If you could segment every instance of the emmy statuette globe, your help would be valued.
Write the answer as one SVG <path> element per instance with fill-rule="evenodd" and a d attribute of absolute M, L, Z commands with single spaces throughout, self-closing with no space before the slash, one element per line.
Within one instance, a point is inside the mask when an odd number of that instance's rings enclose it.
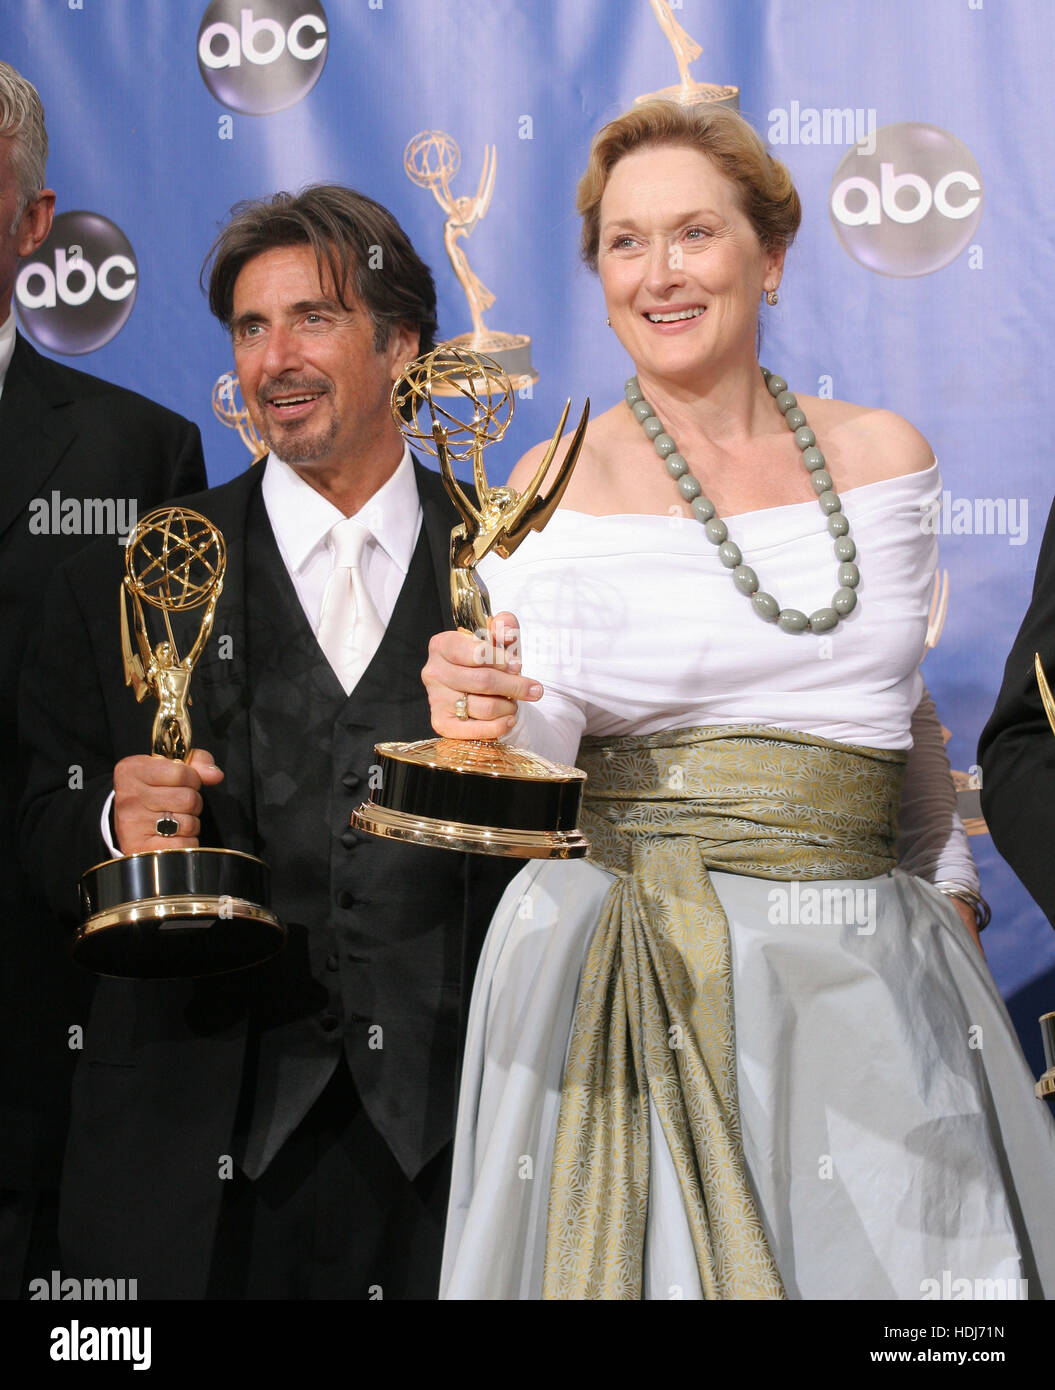
<path fill-rule="evenodd" d="M 443 482 L 462 520 L 451 532 L 451 600 L 456 628 L 476 635 L 487 631 L 492 614 L 486 587 L 475 566 L 490 551 L 508 559 L 530 532 L 543 529 L 563 495 L 584 438 L 589 412 L 588 402 L 546 497 L 539 492 L 556 451 L 570 407 L 569 400 L 545 456 L 525 492 L 487 485 L 482 450 L 502 438 L 513 412 L 513 391 L 500 365 L 484 355 L 443 345 L 410 364 L 395 384 L 391 398 L 393 415 L 407 440 L 437 456 Z M 377 835 L 442 848 L 523 858 L 567 858 L 585 855 L 589 843 L 576 827 L 585 773 L 495 741 L 435 738 L 407 743 L 381 743 L 374 748 L 381 767 L 380 785 L 352 817 L 354 827 Z M 476 496 L 474 502 L 454 476 L 452 462 L 472 459 Z M 407 405 L 426 408 L 431 424 L 424 429 L 404 416 Z"/>
<path fill-rule="evenodd" d="M 226 848 L 155 849 L 105 861 L 83 873 L 80 884 L 82 919 L 71 952 L 80 965 L 98 974 L 135 978 L 186 978 L 222 973 L 259 963 L 283 947 L 286 931 L 269 907 L 270 887 L 268 866 L 253 856 Z M 205 517 L 186 508 L 160 508 L 143 517 L 128 540 L 121 594 L 121 637 L 125 677 L 140 702 L 150 694 L 159 702 L 152 730 L 151 754 L 187 762 L 193 749 L 189 708 L 191 675 L 209 637 L 223 584 L 226 556 L 222 535 Z M 172 618 L 203 608 L 197 634 L 184 657 L 180 657 Z M 148 634 L 147 613 L 160 614 L 163 633 L 155 643 Z M 157 835 L 175 834 L 178 821 L 162 814 L 157 821 Z"/>

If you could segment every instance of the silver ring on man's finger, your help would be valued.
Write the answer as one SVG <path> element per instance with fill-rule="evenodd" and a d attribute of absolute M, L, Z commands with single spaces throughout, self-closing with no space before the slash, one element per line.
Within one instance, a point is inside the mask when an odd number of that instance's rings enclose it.
<path fill-rule="evenodd" d="M 454 708 L 455 716 L 461 721 L 466 721 L 470 718 L 468 710 L 468 694 L 462 694 L 456 702 Z"/>
<path fill-rule="evenodd" d="M 166 814 L 158 818 L 155 826 L 156 832 L 159 836 L 166 837 L 173 837 L 178 835 L 179 831 L 179 822 L 175 817 Z"/>

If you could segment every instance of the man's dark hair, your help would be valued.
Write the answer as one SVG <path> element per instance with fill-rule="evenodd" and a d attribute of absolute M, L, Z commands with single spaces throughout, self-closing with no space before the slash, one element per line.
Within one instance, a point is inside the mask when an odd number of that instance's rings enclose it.
<path fill-rule="evenodd" d="M 234 284 L 246 263 L 263 252 L 291 245 L 310 245 L 323 282 L 328 271 L 342 307 L 350 308 L 344 297 L 349 288 L 368 307 L 374 327 L 374 348 L 382 351 L 394 325 L 407 324 L 419 330 L 421 354 L 434 348 L 437 328 L 435 285 L 431 273 L 392 214 L 380 204 L 355 190 L 335 185 L 313 185 L 294 195 L 281 191 L 269 199 L 244 201 L 233 206 L 230 219 L 210 248 L 202 268 L 202 279 L 208 270 L 208 295 L 211 312 L 229 329 L 232 325 Z"/>

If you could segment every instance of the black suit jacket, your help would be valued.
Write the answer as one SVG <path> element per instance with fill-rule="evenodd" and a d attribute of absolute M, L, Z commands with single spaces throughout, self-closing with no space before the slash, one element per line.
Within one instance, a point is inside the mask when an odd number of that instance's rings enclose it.
<path fill-rule="evenodd" d="M 43 508 L 31 506 L 39 498 L 51 514 L 53 499 L 135 499 L 140 514 L 174 494 L 206 486 L 199 430 L 192 423 L 141 396 L 43 357 L 19 334 L 0 399 L 0 740 L 4 771 L 0 781 L 0 1186 L 25 1189 L 56 1184 L 61 1153 L 70 1067 L 76 1055 L 69 1047 L 69 1028 L 84 1022 L 82 980 L 69 968 L 59 935 L 20 869 L 16 852 L 16 810 L 25 770 L 16 741 L 16 693 L 29 639 L 40 621 L 44 591 L 54 569 L 94 539 L 82 530 L 40 534 Z M 115 558 L 123 553 L 115 538 L 109 539 Z"/>
<path fill-rule="evenodd" d="M 98 1267 L 135 1271 L 144 1289 L 169 1297 L 203 1297 L 222 1187 L 216 1166 L 231 1147 L 249 1032 L 247 973 L 186 982 L 99 981 L 74 1094 L 74 1121 L 63 1191 L 63 1227 L 72 1248 L 89 1249 Z M 108 855 L 98 825 L 117 759 L 147 750 L 155 702 L 138 706 L 122 682 L 116 621 L 120 557 L 105 550 L 80 555 L 58 574 L 47 609 L 37 658 L 24 675 L 22 709 L 32 756 L 22 830 L 23 846 L 56 914 L 68 925 L 76 919 L 76 881 L 80 872 Z M 252 853 L 257 851 L 247 708 L 245 540 L 249 503 L 263 470 L 254 470 L 187 502 L 214 522 L 227 540 L 228 569 L 212 635 L 192 682 L 194 742 L 212 752 L 226 779 L 206 792 L 201 841 Z M 399 1158 L 408 1173 L 425 1162 L 452 1133 L 457 1042 L 433 1021 L 434 1042 L 421 1076 L 406 1079 L 408 1096 L 424 1088 L 428 1103 L 416 1165 Z M 462 937 L 460 989 L 464 1009 L 477 956 L 498 894 L 517 864 L 469 856 L 464 899 L 453 906 Z M 433 574 L 449 624 L 449 535 L 456 516 L 436 474 L 415 465 Z M 419 913 L 439 914 L 417 847 L 399 845 L 391 893 L 404 896 L 419 879 Z M 73 793 L 64 786 L 63 749 L 75 746 L 84 769 L 84 790 Z M 224 636 L 230 659 L 221 659 L 218 637 Z M 427 729 L 427 703 L 421 690 L 421 717 Z M 329 886 L 318 886 L 324 904 Z"/>
<path fill-rule="evenodd" d="M 998 700 L 979 742 L 979 761 L 982 768 L 981 805 L 995 845 L 1055 926 L 1055 857 L 1051 845 L 1055 797 L 1055 737 L 1044 712 L 1035 673 L 1034 654 L 1039 654 L 1049 682 L 1055 689 L 1055 509 L 1053 505 L 1042 542 L 1031 601 L 1007 661 Z"/>

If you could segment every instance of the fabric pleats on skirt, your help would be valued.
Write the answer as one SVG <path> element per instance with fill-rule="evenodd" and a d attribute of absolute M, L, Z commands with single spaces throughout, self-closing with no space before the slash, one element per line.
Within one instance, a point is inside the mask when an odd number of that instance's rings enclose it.
<path fill-rule="evenodd" d="M 903 756 L 747 726 L 617 740 L 584 748 L 591 793 L 586 821 L 597 863 L 533 863 L 512 882 L 497 912 L 477 974 L 463 1077 L 442 1284 L 443 1297 L 638 1298 L 927 1297 L 954 1278 L 982 1281 L 1014 1297 L 1055 1289 L 1055 1228 L 1052 1217 L 1053 1125 L 1038 1101 L 999 996 L 955 909 L 930 886 L 890 869 Z"/>
<path fill-rule="evenodd" d="M 977 1297 L 1055 1298 L 1055 1125 L 1039 1100 L 999 993 L 954 907 L 927 884 L 896 871 L 873 879 L 824 883 L 833 903 L 848 892 L 865 895 L 875 925 L 824 920 L 792 926 L 774 906 L 775 883 L 715 871 L 710 877 L 728 918 L 732 947 L 739 1106 L 745 1166 L 769 1247 L 789 1299 L 914 1299 L 945 1298 L 957 1279 Z M 551 1172 L 565 1062 L 583 965 L 615 876 L 588 863 L 535 862 L 513 879 L 500 905 L 478 970 L 463 1075 L 440 1296 L 467 1299 L 541 1299 Z M 641 1296 L 658 1299 L 703 1297 L 692 1233 L 677 1171 L 653 1109 L 649 1127 L 649 1194 Z"/>
<path fill-rule="evenodd" d="M 787 880 L 867 873 L 893 867 L 892 843 L 904 761 L 901 753 L 856 748 L 788 731 L 738 725 L 584 742 L 579 763 L 589 772 L 583 825 L 591 839 L 591 858 L 617 873 L 585 965 L 565 1075 L 552 1173 L 545 1298 L 638 1298 L 643 1284 L 649 1181 L 650 1116 L 659 1118 L 687 1212 L 705 1298 L 773 1299 L 785 1296 L 744 1170 L 737 1097 L 729 927 L 709 875 L 712 866 Z"/>

